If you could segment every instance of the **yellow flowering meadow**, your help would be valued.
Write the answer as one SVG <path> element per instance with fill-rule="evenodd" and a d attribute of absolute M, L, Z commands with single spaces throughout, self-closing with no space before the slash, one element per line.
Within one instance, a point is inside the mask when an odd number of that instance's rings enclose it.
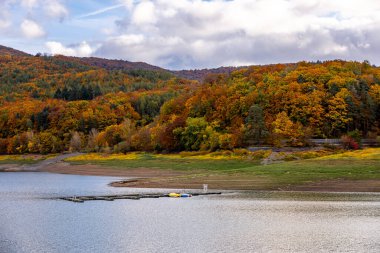
<path fill-rule="evenodd" d="M 26 154 L 22 155 L 0 155 L 0 162 L 22 162 L 32 162 L 42 160 L 56 156 L 55 154 L 44 155 L 34 154 Z"/>
<path fill-rule="evenodd" d="M 132 152 L 125 154 L 111 154 L 93 153 L 85 154 L 65 159 L 69 162 L 82 161 L 98 161 L 121 160 L 131 160 L 154 159 L 183 159 L 206 160 L 228 160 L 245 159 L 249 157 L 252 159 L 261 159 L 270 155 L 271 151 L 268 151 L 261 151 L 251 152 L 248 154 L 237 154 L 233 152 L 214 152 L 210 153 L 206 152 L 184 152 L 173 154 L 157 154 L 137 152 Z M 380 160 L 380 148 L 367 148 L 367 149 L 352 151 L 347 151 L 343 153 L 330 155 L 324 151 L 319 151 L 299 152 L 292 155 L 296 156 L 300 159 L 304 159 L 313 158 L 318 160 L 339 159 L 371 159 Z M 5 159 L 3 156 L 0 159 Z"/>
<path fill-rule="evenodd" d="M 107 154 L 95 153 L 85 154 L 69 158 L 65 159 L 65 161 L 79 161 L 88 160 L 97 161 L 116 160 L 131 160 L 140 159 L 141 154 L 132 152 L 134 153 L 122 154 Z"/>
<path fill-rule="evenodd" d="M 131 152 L 126 154 L 111 154 L 93 153 L 85 154 L 65 159 L 65 160 L 69 162 L 82 161 L 97 161 L 120 160 L 130 160 L 153 159 L 182 159 L 187 158 L 185 159 L 204 160 L 215 160 L 238 159 L 243 159 L 248 157 L 245 155 L 236 154 L 233 152 L 211 152 L 213 153 L 205 152 L 183 152 L 176 154 L 158 154 L 135 152 Z M 254 151 L 253 153 L 250 153 L 251 157 L 255 155 Z"/>
<path fill-rule="evenodd" d="M 21 156 L 17 155 L 3 155 L 1 156 L 0 157 L 0 161 L 11 160 L 21 160 Z"/>
<path fill-rule="evenodd" d="M 35 155 L 1 155 L 0 157 L 0 161 L 11 160 L 17 161 L 28 160 L 39 160 L 44 159 L 49 157 L 51 156 Z"/>
<path fill-rule="evenodd" d="M 380 148 L 365 148 L 367 149 L 352 151 L 348 151 L 340 154 L 336 154 L 322 157 L 316 159 L 322 160 L 337 159 L 351 159 L 370 160 L 380 160 Z"/>
<path fill-rule="evenodd" d="M 207 153 L 197 152 L 182 152 L 178 154 L 157 154 L 153 156 L 157 158 L 170 159 L 181 159 L 185 158 L 187 159 L 206 160 L 218 160 L 235 159 L 239 159 L 243 158 L 241 156 L 237 156 L 233 154 L 224 154 L 220 152 Z"/>

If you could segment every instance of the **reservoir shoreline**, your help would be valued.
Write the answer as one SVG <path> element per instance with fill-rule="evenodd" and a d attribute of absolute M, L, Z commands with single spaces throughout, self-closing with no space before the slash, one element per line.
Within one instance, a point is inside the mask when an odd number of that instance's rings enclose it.
<path fill-rule="evenodd" d="M 184 154 L 168 154 L 130 153 L 123 155 L 70 153 L 37 157 L 32 155 L 21 157 L 3 157 L 0 163 L 0 172 L 44 172 L 64 174 L 119 177 L 109 184 L 113 187 L 183 189 L 202 189 L 205 183 L 212 190 L 255 190 L 288 191 L 344 192 L 380 192 L 380 148 L 369 148 L 356 151 L 335 152 L 336 154 L 329 155 L 329 150 L 309 150 L 307 154 L 317 155 L 319 151 L 324 156 L 312 159 L 297 159 L 289 162 L 283 158 L 279 160 L 285 154 L 272 152 L 269 159 L 248 159 L 217 154 Z M 295 150 L 286 155 L 293 157 L 300 153 Z"/>
<path fill-rule="evenodd" d="M 60 174 L 65 174 L 95 176 L 124 177 L 129 179 L 118 181 L 114 181 L 108 185 L 115 187 L 144 188 L 183 189 L 200 189 L 204 184 L 208 184 L 208 188 L 214 190 L 259 190 L 282 191 L 304 191 L 327 192 L 380 192 L 380 180 L 349 180 L 345 179 L 323 180 L 304 184 L 284 185 L 279 185 L 273 182 L 257 179 L 245 179 L 243 175 L 209 174 L 205 175 L 201 174 L 196 174 L 174 170 L 167 170 L 150 168 L 122 169 L 97 165 L 88 164 L 82 165 L 75 165 L 58 161 L 58 162 L 35 168 L 32 166 L 9 164 L 0 166 L 0 172 L 46 172 Z"/>

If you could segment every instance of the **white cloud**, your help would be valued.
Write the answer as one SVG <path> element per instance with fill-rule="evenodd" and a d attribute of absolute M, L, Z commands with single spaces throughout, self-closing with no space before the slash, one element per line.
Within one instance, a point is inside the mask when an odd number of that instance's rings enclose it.
<path fill-rule="evenodd" d="M 138 4 L 134 10 L 132 16 L 132 23 L 136 24 L 137 25 L 147 25 L 156 23 L 157 20 L 155 12 L 155 7 L 154 3 L 146 1 Z"/>
<path fill-rule="evenodd" d="M 36 7 L 38 4 L 38 0 L 21 0 L 21 4 L 22 6 L 30 9 Z"/>
<path fill-rule="evenodd" d="M 69 14 L 68 10 L 63 3 L 59 0 L 0 0 L 0 2 L 4 2 L 1 4 L 8 5 L 12 6 L 18 9 L 19 12 L 27 11 L 27 16 L 37 16 L 35 17 L 47 16 L 53 18 L 57 18 L 62 21 Z"/>
<path fill-rule="evenodd" d="M 128 10 L 132 8 L 133 8 L 134 2 L 134 0 L 119 0 L 119 2 L 123 4 L 126 8 Z"/>
<path fill-rule="evenodd" d="M 7 28 L 12 24 L 10 16 L 10 12 L 9 11 L 7 2 L 3 2 L 5 3 L 2 3 L 2 7 L 0 9 L 0 31 L 3 30 Z"/>
<path fill-rule="evenodd" d="M 60 0 L 0 0 L 0 31 L 2 30 L 12 37 L 15 37 L 19 27 L 21 30 L 21 36 L 29 38 L 38 38 L 45 35 L 44 26 L 53 19 L 58 19 L 62 21 L 68 14 L 67 8 L 62 4 Z M 21 26 L 16 27 L 17 23 Z"/>
<path fill-rule="evenodd" d="M 117 0 L 108 6 L 104 3 L 95 11 L 82 15 L 82 19 L 67 19 L 62 24 L 62 29 L 53 30 L 48 23 L 67 18 L 69 14 L 68 8 L 80 5 L 66 0 L 0 0 L 4 5 L 0 10 L 0 30 L 5 35 L 14 28 L 11 22 L 20 23 L 23 19 L 35 22 L 37 30 L 23 29 L 25 36 L 35 38 L 44 35 L 43 25 L 55 39 L 46 43 L 46 47 L 53 53 L 83 56 L 94 55 L 105 57 L 147 62 L 172 69 L 214 67 L 222 65 L 235 65 L 239 63 L 254 63 L 261 64 L 281 62 L 292 62 L 300 60 L 334 59 L 339 58 L 355 60 L 367 59 L 376 64 L 380 64 L 380 48 L 376 46 L 380 44 L 380 0 L 372 0 L 224 0 Z M 65 36 L 64 40 L 73 43 L 69 46 L 60 43 L 60 36 Z M 23 9 L 16 15 L 10 12 L 18 7 Z M 112 10 L 112 15 L 98 15 Z M 78 38 L 70 37 L 70 34 L 78 35 Z M 83 40 L 88 41 L 75 44 Z M 71 31 L 66 35 L 62 33 Z"/>
<path fill-rule="evenodd" d="M 60 19 L 62 21 L 68 14 L 69 13 L 66 7 L 58 0 L 45 0 L 44 3 L 44 9 L 47 15 L 51 17 Z"/>
<path fill-rule="evenodd" d="M 308 0 L 238 0 L 230 1 L 216 0 L 212 1 L 190 0 L 169 0 L 141 1 L 119 0 L 126 4 L 129 14 L 119 23 L 119 35 L 106 40 L 96 53 L 101 56 L 122 58 L 134 60 L 141 60 L 169 68 L 182 68 L 205 67 L 224 65 L 233 65 L 239 62 L 271 63 L 278 62 L 292 62 L 300 60 L 309 60 L 343 58 L 357 60 L 368 59 L 372 62 L 380 63 L 377 57 L 379 50 L 369 45 L 376 45 L 380 39 L 380 1 L 376 0 Z"/>
<path fill-rule="evenodd" d="M 1 9 L 0 11 L 0 31 L 7 28 L 11 25 L 11 21 L 10 20 L 7 16 L 6 13 L 1 13 Z"/>
<path fill-rule="evenodd" d="M 59 42 L 53 41 L 49 41 L 45 43 L 45 44 L 49 51 L 54 55 L 64 55 L 69 56 L 86 57 L 91 56 L 94 50 L 91 47 L 86 41 L 84 41 L 79 44 L 71 46 L 65 46 Z"/>
<path fill-rule="evenodd" d="M 9 27 L 11 24 L 11 22 L 10 21 L 6 19 L 1 19 L 0 17 L 0 30 L 2 30 Z"/>
<path fill-rule="evenodd" d="M 142 35 L 131 34 L 129 35 L 123 35 L 115 37 L 111 37 L 108 41 L 118 46 L 131 46 L 141 44 L 144 40 L 144 36 Z"/>
<path fill-rule="evenodd" d="M 26 19 L 21 23 L 20 27 L 22 32 L 25 37 L 32 39 L 41 37 L 45 35 L 45 32 L 41 26 L 32 20 Z"/>
<path fill-rule="evenodd" d="M 163 65 L 167 64 L 169 65 L 171 61 L 171 57 L 166 57 L 166 55 L 172 55 L 174 58 L 177 54 L 180 58 L 182 52 L 177 50 L 177 48 L 183 48 L 185 43 L 180 37 L 151 37 L 140 34 L 127 34 L 123 35 L 112 37 L 104 42 L 98 49 L 96 52 L 97 55 L 105 55 L 108 57 L 118 59 L 125 59 L 133 61 L 144 61 L 152 63 L 156 62 L 157 59 L 163 57 L 160 61 Z"/>

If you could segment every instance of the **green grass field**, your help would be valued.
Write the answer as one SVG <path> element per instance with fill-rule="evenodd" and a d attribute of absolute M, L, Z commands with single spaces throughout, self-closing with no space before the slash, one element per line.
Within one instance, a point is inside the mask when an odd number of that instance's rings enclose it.
<path fill-rule="evenodd" d="M 89 164 L 100 165 L 106 176 L 108 168 L 123 170 L 128 177 L 128 170 L 142 168 L 155 171 L 154 176 L 155 182 L 162 180 L 166 182 L 169 178 L 179 186 L 183 184 L 192 185 L 198 185 L 204 182 L 214 184 L 218 187 L 228 189 L 276 189 L 281 187 L 303 185 L 326 180 L 375 180 L 375 185 L 380 179 L 380 148 L 369 148 L 361 150 L 353 151 L 332 150 L 292 152 L 286 154 L 281 153 L 281 159 L 267 165 L 260 164 L 263 158 L 271 157 L 271 151 L 262 151 L 251 153 L 240 150 L 235 152 L 225 151 L 211 153 L 203 152 L 187 152 L 176 154 L 158 154 L 133 152 L 126 154 L 115 154 L 93 153 L 79 155 L 64 159 L 72 165 L 82 165 Z M 33 164 L 55 155 L 11 155 L 9 156 L 0 156 L 0 164 Z M 159 173 L 164 170 L 176 171 L 169 177 L 167 173 Z M 288 157 L 292 157 L 292 161 L 288 161 Z M 158 186 L 167 186 L 164 183 Z M 80 172 L 83 173 L 83 167 Z"/>
<path fill-rule="evenodd" d="M 191 171 L 226 172 L 230 171 L 258 165 L 260 161 L 238 160 L 232 160 L 228 159 L 224 160 L 211 160 L 201 159 L 203 160 L 183 158 L 182 159 L 152 158 L 142 158 L 144 159 L 126 160 L 90 160 L 74 161 L 70 161 L 71 164 L 95 164 L 105 166 L 109 166 L 121 169 L 149 168 L 158 169 L 165 169 L 185 171 Z"/>
<path fill-rule="evenodd" d="M 277 185 L 290 185 L 303 184 L 323 180 L 345 179 L 354 180 L 380 180 L 380 148 L 371 148 L 363 150 L 347 152 L 308 159 L 292 161 L 285 161 L 278 163 L 266 165 L 261 165 L 259 159 L 254 160 L 241 157 L 229 157 L 206 155 L 182 156 L 176 154 L 160 155 L 140 153 L 132 153 L 125 155 L 88 154 L 67 159 L 71 164 L 94 164 L 112 167 L 125 170 L 133 168 L 165 169 L 186 171 L 201 176 L 212 175 L 225 176 L 226 180 L 231 176 L 249 179 L 264 178 Z"/>
<path fill-rule="evenodd" d="M 49 156 L 33 155 L 4 155 L 0 156 L 0 165 L 3 164 L 13 164 L 22 165 L 26 164 L 26 165 L 30 164 L 34 164 L 38 162 L 47 158 Z"/>
<path fill-rule="evenodd" d="M 323 180 L 345 179 L 354 180 L 366 180 L 371 179 L 380 180 L 380 160 L 358 160 L 354 161 L 348 160 L 322 160 L 311 159 L 307 160 L 285 162 L 277 164 L 253 166 L 236 170 L 237 173 L 245 174 L 248 176 L 262 176 L 270 178 L 274 182 L 281 184 L 301 184 Z"/>

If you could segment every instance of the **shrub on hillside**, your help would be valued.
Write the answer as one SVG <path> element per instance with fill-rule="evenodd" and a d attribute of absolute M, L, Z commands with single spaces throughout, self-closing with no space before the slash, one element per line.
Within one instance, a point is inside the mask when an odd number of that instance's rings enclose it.
<path fill-rule="evenodd" d="M 342 147 L 345 149 L 351 149 L 355 150 L 359 149 L 359 144 L 354 140 L 355 139 L 347 135 L 345 135 L 341 137 Z"/>

